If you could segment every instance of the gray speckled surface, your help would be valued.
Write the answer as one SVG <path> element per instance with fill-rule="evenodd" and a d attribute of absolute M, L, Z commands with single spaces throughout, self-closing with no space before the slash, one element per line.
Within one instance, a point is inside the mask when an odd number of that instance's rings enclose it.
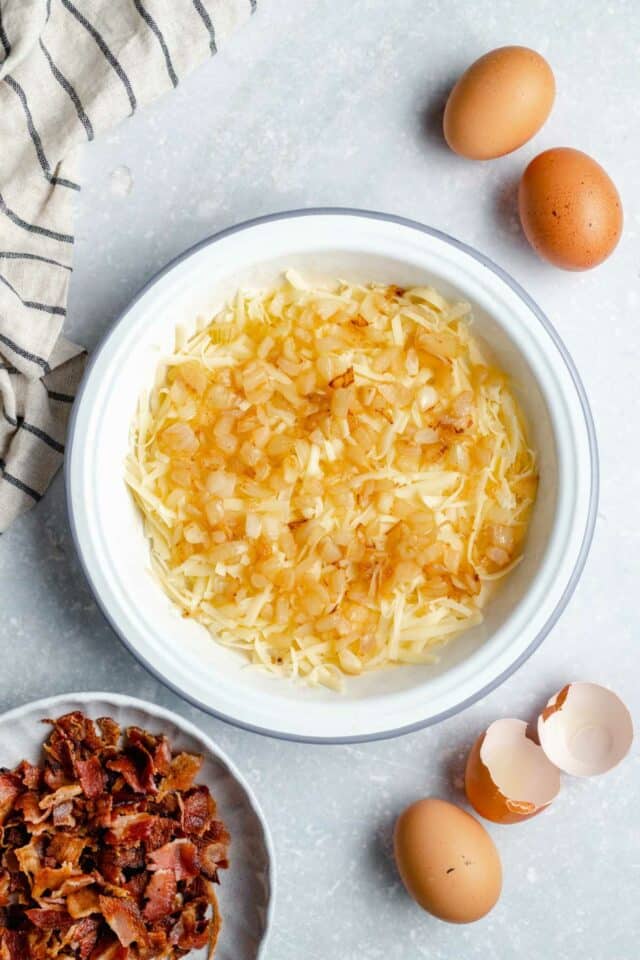
<path fill-rule="evenodd" d="M 505 863 L 505 888 L 499 906 L 473 927 L 449 927 L 421 913 L 403 893 L 390 860 L 389 836 L 394 817 L 406 803 L 429 792 L 459 800 L 465 750 L 485 724 L 499 715 L 527 717 L 568 679 L 590 678 L 612 685 L 638 714 L 640 669 L 637 651 L 640 530 L 638 503 L 638 405 L 639 297 L 640 7 L 636 2 L 434 0 L 272 0 L 215 60 L 199 70 L 172 95 L 90 147 L 84 155 L 85 188 L 78 202 L 76 261 L 68 324 L 74 337 L 92 347 L 137 289 L 166 261 L 200 238 L 239 220 L 274 210 L 325 204 L 377 208 L 422 220 L 475 245 L 515 275 L 549 314 L 574 356 L 592 402 L 601 447 L 602 495 L 594 545 L 578 590 L 553 634 L 518 674 L 478 705 L 436 727 L 395 741 L 349 747 L 318 747 L 276 742 L 231 728 L 189 707 L 150 677 L 122 647 L 100 616 L 80 573 L 68 532 L 61 476 L 39 508 L 21 520 L 0 542 L 0 643 L 4 652 L 0 707 L 59 692 L 93 688 L 127 692 L 164 703 L 194 720 L 232 754 L 256 789 L 273 830 L 279 864 L 279 896 L 269 957 L 275 960 L 415 960 L 474 960 L 553 956 L 555 960 L 631 960 L 638 955 L 640 864 L 640 765 L 637 752 L 609 776 L 586 782 L 568 779 L 553 809 L 524 825 L 491 829 Z M 574 145 L 596 155 L 621 189 L 626 213 L 625 237 L 611 261 L 584 276 L 560 273 L 536 260 L 523 241 L 514 211 L 514 185 L 519 172 L 536 152 L 553 145 Z M 556 74 L 559 95 L 551 119 L 537 139 L 514 155 L 484 166 L 458 160 L 442 146 L 437 117 L 450 82 L 474 58 L 494 45 L 527 43 L 548 56 Z"/>

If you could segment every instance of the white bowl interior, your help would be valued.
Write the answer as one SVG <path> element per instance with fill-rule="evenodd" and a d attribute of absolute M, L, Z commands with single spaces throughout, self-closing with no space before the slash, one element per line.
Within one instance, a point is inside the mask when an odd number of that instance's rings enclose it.
<path fill-rule="evenodd" d="M 176 753 L 181 750 L 201 754 L 204 761 L 197 780 L 208 786 L 231 835 L 229 870 L 221 871 L 221 882 L 217 892 L 222 920 L 222 928 L 215 956 L 217 960 L 258 960 L 265 944 L 273 908 L 274 867 L 271 843 L 263 817 L 247 785 L 228 759 L 211 741 L 186 720 L 156 705 L 114 694 L 68 694 L 28 704 L 0 716 L 0 766 L 12 768 L 24 758 L 33 763 L 41 762 L 43 744 L 51 729 L 42 723 L 43 718 L 54 718 L 78 709 L 93 719 L 109 715 L 122 727 L 137 725 L 154 733 L 166 733 Z M 193 960 L 205 960 L 208 950 L 193 952 Z"/>
<path fill-rule="evenodd" d="M 134 302 L 101 350 L 87 380 L 75 423 L 69 472 L 70 506 L 79 549 L 92 584 L 114 626 L 137 653 L 175 687 L 205 706 L 244 724 L 287 735 L 325 738 L 365 736 L 388 732 L 451 709 L 497 678 L 525 652 L 552 613 L 572 573 L 583 536 L 590 492 L 591 468 L 583 411 L 560 352 L 530 307 L 493 271 L 447 241 L 400 224 L 358 217 L 327 215 L 262 222 L 201 247 L 170 268 Z M 343 695 L 273 679 L 252 668 L 237 654 L 213 642 L 204 627 L 181 617 L 149 572 L 148 547 L 139 516 L 122 478 L 131 420 L 141 391 L 153 383 L 158 363 L 172 348 L 176 325 L 192 328 L 198 316 L 210 317 L 239 286 L 270 284 L 289 266 L 316 280 L 339 277 L 410 285 L 430 283 L 448 297 L 467 299 L 472 304 L 476 334 L 488 345 L 497 363 L 509 372 L 539 457 L 540 488 L 523 560 L 492 597 L 483 623 L 444 647 L 437 665 L 388 669 L 349 680 Z"/>

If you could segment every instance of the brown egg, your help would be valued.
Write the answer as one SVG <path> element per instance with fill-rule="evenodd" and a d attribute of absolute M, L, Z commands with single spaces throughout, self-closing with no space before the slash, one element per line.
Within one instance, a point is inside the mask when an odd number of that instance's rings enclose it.
<path fill-rule="evenodd" d="M 602 167 L 584 152 L 565 147 L 547 150 L 536 157 L 525 170 L 519 186 L 519 209 L 521 222 L 527 239 L 539 255 L 553 264 L 566 270 L 586 270 L 599 264 L 611 254 L 618 242 L 622 231 L 623 215 L 621 200 L 614 184 Z"/>
<path fill-rule="evenodd" d="M 491 910 L 499 898 L 502 884 L 502 872 L 500 859 L 494 843 L 485 829 L 474 817 L 454 805 L 435 798 L 427 798 L 412 804 L 398 818 L 394 833 L 394 851 L 399 873 L 408 892 L 426 911 L 443 920 L 454 923 L 468 923 L 479 919 Z"/>
<path fill-rule="evenodd" d="M 494 158 L 510 153 L 526 143 L 544 124 L 551 110 L 555 96 L 555 82 L 553 73 L 547 61 L 535 51 L 522 46 L 507 46 L 491 51 L 473 63 L 456 83 L 446 103 L 443 126 L 445 139 L 453 151 L 470 159 L 483 160 Z"/>

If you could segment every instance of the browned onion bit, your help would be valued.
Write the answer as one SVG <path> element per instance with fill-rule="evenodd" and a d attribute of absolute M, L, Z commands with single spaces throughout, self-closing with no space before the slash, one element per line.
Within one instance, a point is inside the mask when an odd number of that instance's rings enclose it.
<path fill-rule="evenodd" d="M 203 758 L 185 753 L 174 754 L 166 737 L 131 726 L 123 734 L 112 718 L 90 719 L 78 711 L 45 722 L 53 725 L 39 767 L 23 761 L 12 771 L 0 768 L 0 960 L 140 960 L 180 958 L 192 950 L 208 946 L 211 958 L 221 924 L 213 885 L 218 882 L 218 871 L 228 866 L 229 833 L 216 815 L 216 805 L 207 786 L 194 784 Z"/>

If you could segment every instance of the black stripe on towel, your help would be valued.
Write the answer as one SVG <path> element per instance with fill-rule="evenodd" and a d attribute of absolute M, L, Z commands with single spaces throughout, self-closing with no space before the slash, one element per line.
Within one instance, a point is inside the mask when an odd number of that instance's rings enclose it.
<path fill-rule="evenodd" d="M 8 58 L 11 52 L 11 45 L 6 34 L 2 21 L 2 12 L 0 8 L 0 41 L 4 47 L 5 55 L 4 60 Z"/>
<path fill-rule="evenodd" d="M 96 29 L 76 7 L 68 0 L 61 0 L 62 5 L 67 9 L 92 37 L 105 58 L 113 69 L 121 81 L 125 89 L 131 108 L 131 114 L 135 112 L 137 105 L 136 97 L 128 77 L 117 59 L 111 51 L 101 35 Z"/>
<path fill-rule="evenodd" d="M 156 37 L 161 48 L 164 58 L 167 72 L 174 88 L 178 86 L 178 78 L 174 70 L 169 51 L 161 30 L 152 16 L 145 8 L 141 0 L 134 0 L 134 4 L 139 14 Z"/>
<path fill-rule="evenodd" d="M 36 310 L 65 317 L 66 315 L 66 309 L 59 306 L 54 306 L 23 299 L 18 292 L 6 278 L 0 274 L 0 282 L 6 286 L 21 302 L 25 307 Z"/>
<path fill-rule="evenodd" d="M 65 446 L 56 440 L 44 431 L 37 427 L 24 421 L 23 420 L 21 428 L 35 436 L 55 451 L 61 454 L 64 454 Z"/>
<path fill-rule="evenodd" d="M 44 431 L 26 421 L 20 416 L 16 418 L 10 417 L 3 409 L 3 415 L 5 419 L 9 424 L 32 434 L 54 450 L 59 453 L 64 454 L 64 445 L 60 443 Z"/>
<path fill-rule="evenodd" d="M 56 391 L 47 388 L 47 393 L 49 398 L 55 401 L 71 404 L 74 402 L 75 398 L 74 396 Z"/>
<path fill-rule="evenodd" d="M 72 267 L 51 258 L 26 252 L 0 251 L 0 259 L 21 259 L 32 260 L 40 262 L 48 263 L 66 270 L 70 272 L 72 271 Z"/>
<path fill-rule="evenodd" d="M 0 479 L 2 479 L 14 486 L 22 492 L 31 497 L 35 502 L 39 502 L 42 498 L 42 495 L 26 484 L 6 471 L 6 462 L 0 457 Z"/>
<path fill-rule="evenodd" d="M 212 54 L 217 53 L 217 49 L 215 33 L 215 28 L 207 11 L 200 0 L 192 0 L 195 9 L 202 20 L 208 31 L 210 39 L 209 45 Z"/>
<path fill-rule="evenodd" d="M 23 220 L 7 206 L 1 194 L 0 195 L 0 211 L 4 213 L 12 222 L 26 231 L 44 236 L 67 243 L 73 244 L 74 240 L 73 236 L 56 232 L 35 224 L 31 224 Z"/>
<path fill-rule="evenodd" d="M 55 185 L 61 185 L 76 190 L 80 190 L 80 186 L 66 179 L 58 177 L 52 174 L 50 165 L 45 154 L 41 139 L 37 130 L 35 127 L 25 92 L 18 82 L 12 76 L 8 75 L 3 78 L 5 83 L 14 91 L 20 100 L 26 117 L 27 127 L 41 167 L 48 181 Z"/>
<path fill-rule="evenodd" d="M 4 407 L 2 409 L 2 414 L 5 420 L 12 426 L 16 427 L 24 422 L 22 417 L 15 418 L 9 415 Z"/>
<path fill-rule="evenodd" d="M 48 50 L 40 39 L 39 44 L 43 54 L 47 61 L 53 76 L 67 94 L 72 102 L 78 117 L 84 128 L 89 141 L 94 140 L 94 132 L 91 123 L 73 86 L 61 72 L 54 62 Z"/>
<path fill-rule="evenodd" d="M 0 343 L 2 343 L 18 355 L 41 367 L 46 373 L 50 373 L 51 369 L 47 361 L 42 358 L 23 349 L 4 334 L 0 333 Z"/>

